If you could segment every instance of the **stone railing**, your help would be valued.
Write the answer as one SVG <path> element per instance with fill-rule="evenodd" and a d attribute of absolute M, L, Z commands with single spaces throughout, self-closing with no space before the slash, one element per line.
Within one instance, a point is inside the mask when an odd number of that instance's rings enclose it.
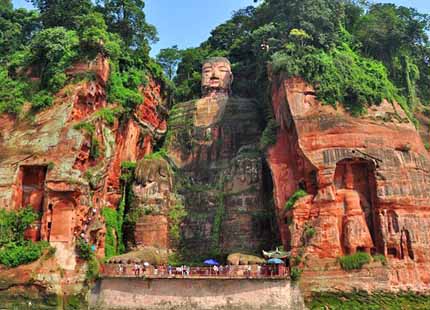
<path fill-rule="evenodd" d="M 285 266 L 267 266 L 247 265 L 218 267 L 218 269 L 211 267 L 187 267 L 183 268 L 179 267 L 157 266 L 149 266 L 145 267 L 141 265 L 137 269 L 135 264 L 105 264 L 101 266 L 101 277 L 115 277 L 119 278 L 126 277 L 163 278 L 233 278 L 254 279 L 289 278 L 289 269 Z"/>

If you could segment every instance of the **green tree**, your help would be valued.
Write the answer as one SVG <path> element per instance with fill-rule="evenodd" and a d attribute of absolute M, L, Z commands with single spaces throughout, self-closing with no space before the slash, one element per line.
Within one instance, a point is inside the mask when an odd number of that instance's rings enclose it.
<path fill-rule="evenodd" d="M 80 39 L 80 43 L 84 53 L 87 53 L 94 58 L 99 52 L 113 59 L 115 59 L 119 57 L 121 53 L 121 39 L 115 34 L 109 33 L 104 17 L 100 12 L 92 12 L 78 18 L 78 32 Z"/>
<path fill-rule="evenodd" d="M 56 27 L 64 27 L 68 29 L 77 29 L 78 25 L 78 18 L 87 14 L 92 10 L 93 6 L 90 0 L 26 0 L 33 4 L 40 11 L 41 17 L 42 22 L 45 28 Z"/>
<path fill-rule="evenodd" d="M 162 67 L 165 73 L 171 81 L 176 73 L 176 72 L 178 64 L 181 58 L 181 54 L 179 50 L 178 49 L 177 45 L 175 45 L 170 48 L 161 49 L 159 53 L 156 58 L 158 62 Z"/>
<path fill-rule="evenodd" d="M 199 97 L 201 93 L 200 85 L 201 83 L 201 65 L 204 59 L 208 57 L 208 53 L 205 49 L 201 48 L 189 48 L 181 52 L 182 56 L 181 61 L 178 65 L 177 73 L 174 79 L 177 88 L 176 97 L 177 101 L 183 101 Z"/>
<path fill-rule="evenodd" d="M 374 4 L 369 7 L 368 12 L 361 17 L 353 28 L 353 33 L 361 43 L 361 49 L 364 55 L 380 60 L 385 64 L 389 71 L 389 75 L 396 85 L 408 99 L 410 106 L 414 105 L 418 93 L 421 97 L 429 99 L 429 93 L 426 91 L 429 80 L 428 60 L 430 56 L 428 33 L 430 20 L 430 16 L 426 14 L 422 14 L 411 8 L 399 7 L 393 4 Z M 420 92 L 417 88 L 424 90 Z"/>
<path fill-rule="evenodd" d="M 0 63 L 5 61 L 6 59 L 2 57 L 8 57 L 16 51 L 22 49 L 28 42 L 39 28 L 39 20 L 37 12 L 23 9 L 13 10 L 8 8 L 6 4 L 4 7 L 0 9 Z"/>
<path fill-rule="evenodd" d="M 10 78 L 6 69 L 0 67 L 0 114 L 5 112 L 14 114 L 19 112 L 21 107 L 24 102 L 23 89 L 23 85 L 20 83 Z"/>
<path fill-rule="evenodd" d="M 27 62 L 28 65 L 38 68 L 41 78 L 41 87 L 55 92 L 64 85 L 66 78 L 64 71 L 78 55 L 79 39 L 75 31 L 67 30 L 62 27 L 56 27 L 54 28 L 47 28 L 37 33 L 29 45 L 29 52 Z"/>
<path fill-rule="evenodd" d="M 155 42 L 157 39 L 157 32 L 155 27 L 147 23 L 144 11 L 145 4 L 143 0 L 97 0 L 98 8 L 105 16 L 109 31 L 119 34 L 127 46 L 135 48 L 142 48 L 146 49 L 148 45 L 148 42 Z"/>

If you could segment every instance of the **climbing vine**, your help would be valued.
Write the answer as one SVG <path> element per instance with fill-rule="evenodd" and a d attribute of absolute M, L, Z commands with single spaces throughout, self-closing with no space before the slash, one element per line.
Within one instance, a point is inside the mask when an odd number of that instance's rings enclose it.
<path fill-rule="evenodd" d="M 179 245 L 180 239 L 180 225 L 185 217 L 187 216 L 187 212 L 183 204 L 179 202 L 178 201 L 175 205 L 170 208 L 168 216 L 169 216 L 169 234 L 171 242 L 173 247 L 177 247 Z"/>
<path fill-rule="evenodd" d="M 217 199 L 217 208 L 214 220 L 212 231 L 212 251 L 215 256 L 219 255 L 220 253 L 220 246 L 219 246 L 221 235 L 222 223 L 225 215 L 224 194 L 223 192 L 219 192 Z"/>
<path fill-rule="evenodd" d="M 102 208 L 102 214 L 105 219 L 106 226 L 105 249 L 105 255 L 107 258 L 123 253 L 125 250 L 125 246 L 123 241 L 124 223 L 125 210 L 127 202 L 130 200 L 131 190 L 131 184 L 134 180 L 134 171 L 136 167 L 136 162 L 123 162 L 121 165 L 121 179 L 123 183 L 123 192 L 120 204 L 117 210 L 109 208 Z"/>

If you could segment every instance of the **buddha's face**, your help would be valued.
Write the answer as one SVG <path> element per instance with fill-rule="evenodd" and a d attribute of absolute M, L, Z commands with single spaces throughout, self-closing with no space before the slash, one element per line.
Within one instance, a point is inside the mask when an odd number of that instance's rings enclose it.
<path fill-rule="evenodd" d="M 203 64 L 202 71 L 202 87 L 204 95 L 209 93 L 216 92 L 220 92 L 229 93 L 232 81 L 233 76 L 232 75 L 231 68 L 230 64 L 226 61 L 220 60 L 214 61 L 208 61 Z"/>

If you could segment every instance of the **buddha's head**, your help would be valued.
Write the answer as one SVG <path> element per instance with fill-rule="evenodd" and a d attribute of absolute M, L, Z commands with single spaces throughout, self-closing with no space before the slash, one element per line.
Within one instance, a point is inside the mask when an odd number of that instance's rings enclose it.
<path fill-rule="evenodd" d="M 202 93 L 203 97 L 210 96 L 216 94 L 221 94 L 230 95 L 231 91 L 231 85 L 233 81 L 233 75 L 231 69 L 231 65 L 228 59 L 223 57 L 213 57 L 204 61 L 202 68 Z"/>

